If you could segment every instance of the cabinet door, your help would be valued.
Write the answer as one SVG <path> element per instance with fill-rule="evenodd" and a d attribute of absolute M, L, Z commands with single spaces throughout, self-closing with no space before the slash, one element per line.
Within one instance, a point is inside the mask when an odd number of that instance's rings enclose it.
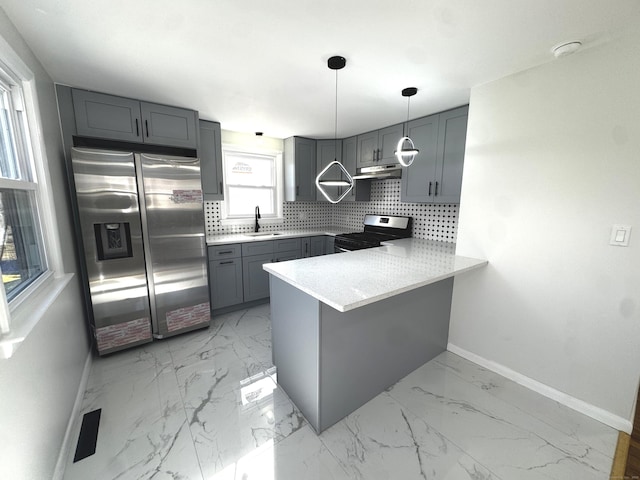
<path fill-rule="evenodd" d="M 209 262 L 209 283 L 212 305 L 212 309 L 217 309 L 232 305 L 243 303 L 242 259 L 238 258 L 212 261 Z"/>
<path fill-rule="evenodd" d="M 382 165 L 394 164 L 398 163 L 395 153 L 396 148 L 399 141 L 403 136 L 403 124 L 399 124 L 390 126 L 378 131 L 378 146 L 379 150 L 377 164 Z"/>
<path fill-rule="evenodd" d="M 299 257 L 301 249 L 301 238 L 286 238 L 286 239 L 273 240 L 273 252 L 277 254 L 283 253 L 287 253 L 296 252 Z"/>
<path fill-rule="evenodd" d="M 93 137 L 132 142 L 142 142 L 142 129 L 140 109 L 140 103 L 135 100 L 82 90 L 72 89 L 72 95 L 77 134 L 81 136 Z"/>
<path fill-rule="evenodd" d="M 460 203 L 460 198 L 465 150 L 468 111 L 468 107 L 462 107 L 440 114 L 438 140 L 438 161 L 435 178 L 434 203 Z"/>
<path fill-rule="evenodd" d="M 316 176 L 328 165 L 335 160 L 341 161 L 342 155 L 342 140 L 318 140 L 316 143 Z M 316 200 L 321 201 L 326 201 L 325 197 L 322 194 L 316 187 Z M 324 187 L 332 196 L 335 192 L 330 189 L 337 189 L 340 187 L 332 187 Z M 333 176 L 331 179 L 335 179 Z"/>
<path fill-rule="evenodd" d="M 334 247 L 335 241 L 335 237 L 329 235 L 324 237 L 325 239 L 325 254 L 331 254 L 335 253 Z"/>
<path fill-rule="evenodd" d="M 196 131 L 197 119 L 197 115 L 196 111 L 144 102 L 140 102 L 140 106 L 143 124 L 143 141 L 146 143 L 172 146 L 197 149 L 197 135 Z"/>
<path fill-rule="evenodd" d="M 355 136 L 343 140 L 342 145 L 342 158 L 341 162 L 350 175 L 354 176 L 356 174 L 357 152 L 357 137 Z M 358 183 L 356 180 L 354 187 L 342 201 L 342 202 L 349 201 L 356 201 L 356 190 L 358 187 Z"/>
<path fill-rule="evenodd" d="M 378 140 L 378 131 L 374 131 L 357 136 L 357 168 L 374 165 L 377 158 Z"/>
<path fill-rule="evenodd" d="M 243 278 L 244 302 L 265 298 L 269 296 L 269 274 L 263 270 L 262 265 L 273 262 L 273 254 L 266 254 L 247 257 L 242 257 L 243 269 Z"/>
<path fill-rule="evenodd" d="M 310 245 L 310 238 L 306 237 L 301 239 L 301 254 L 302 258 L 306 258 L 311 256 Z"/>
<path fill-rule="evenodd" d="M 284 155 L 285 201 L 315 201 L 316 197 L 316 188 L 315 184 L 316 168 L 316 140 L 299 137 L 290 137 L 284 140 Z"/>
<path fill-rule="evenodd" d="M 427 203 L 433 202 L 435 187 L 435 177 L 437 158 L 437 149 L 439 119 L 439 115 L 433 115 L 408 122 L 408 134 L 414 143 L 419 152 L 412 165 L 404 170 L 401 183 L 401 202 Z"/>
<path fill-rule="evenodd" d="M 324 236 L 316 236 L 314 237 L 310 237 L 310 256 L 319 256 L 325 254 L 325 240 Z"/>
<path fill-rule="evenodd" d="M 221 134 L 220 123 L 200 120 L 199 125 L 200 133 L 198 155 L 200 159 L 201 171 L 201 177 L 205 201 L 224 200 L 224 193 L 222 181 L 222 165 Z"/>
<path fill-rule="evenodd" d="M 275 258 L 275 262 L 280 262 L 299 259 L 300 258 L 300 252 L 296 250 L 295 251 L 283 252 L 279 254 L 277 254 Z"/>

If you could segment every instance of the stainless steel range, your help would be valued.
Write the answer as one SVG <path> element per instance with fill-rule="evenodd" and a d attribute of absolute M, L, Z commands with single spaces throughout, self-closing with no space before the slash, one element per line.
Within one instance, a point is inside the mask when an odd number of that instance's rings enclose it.
<path fill-rule="evenodd" d="M 344 252 L 376 247 L 380 246 L 381 242 L 387 241 L 395 239 L 408 238 L 412 236 L 412 218 L 402 216 L 374 215 L 366 214 L 364 220 L 364 232 L 340 234 L 335 237 L 335 252 Z"/>

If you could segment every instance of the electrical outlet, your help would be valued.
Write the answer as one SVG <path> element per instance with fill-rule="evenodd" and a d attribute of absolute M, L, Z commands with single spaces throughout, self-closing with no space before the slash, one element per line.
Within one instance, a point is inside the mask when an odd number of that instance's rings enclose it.
<path fill-rule="evenodd" d="M 625 247 L 629 245 L 629 240 L 631 229 L 631 225 L 626 225 L 614 224 L 611 230 L 610 241 L 610 245 L 619 246 L 623 246 Z"/>

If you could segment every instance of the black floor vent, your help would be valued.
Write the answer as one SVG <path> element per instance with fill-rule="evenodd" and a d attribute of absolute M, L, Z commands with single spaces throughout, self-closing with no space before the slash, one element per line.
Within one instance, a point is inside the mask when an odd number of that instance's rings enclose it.
<path fill-rule="evenodd" d="M 92 455 L 95 453 L 101 412 L 101 408 L 93 411 L 86 413 L 83 418 L 75 454 L 74 459 L 74 463 Z"/>

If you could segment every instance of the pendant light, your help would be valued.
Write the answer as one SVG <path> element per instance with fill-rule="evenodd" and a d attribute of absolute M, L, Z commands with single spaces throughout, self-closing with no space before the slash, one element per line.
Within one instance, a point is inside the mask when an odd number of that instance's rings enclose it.
<path fill-rule="evenodd" d="M 337 161 L 337 130 L 338 84 L 338 71 L 345 67 L 346 63 L 346 58 L 339 56 L 334 56 L 328 59 L 328 67 L 336 72 L 335 120 L 334 139 L 335 144 L 336 158 L 323 169 L 317 176 L 315 182 L 318 189 L 327 200 L 332 203 L 339 203 L 352 189 L 355 181 L 341 163 Z M 339 196 L 332 196 L 324 187 L 347 187 Z M 334 179 L 330 178 L 334 175 Z"/>
<path fill-rule="evenodd" d="M 407 167 L 411 165 L 420 151 L 415 146 L 413 141 L 409 137 L 405 135 L 399 141 L 396 147 L 395 155 L 398 161 L 403 167 Z M 415 95 L 417 92 L 417 88 L 413 87 L 409 87 L 402 90 L 402 96 L 407 97 L 407 124 L 409 120 L 410 97 Z"/>

